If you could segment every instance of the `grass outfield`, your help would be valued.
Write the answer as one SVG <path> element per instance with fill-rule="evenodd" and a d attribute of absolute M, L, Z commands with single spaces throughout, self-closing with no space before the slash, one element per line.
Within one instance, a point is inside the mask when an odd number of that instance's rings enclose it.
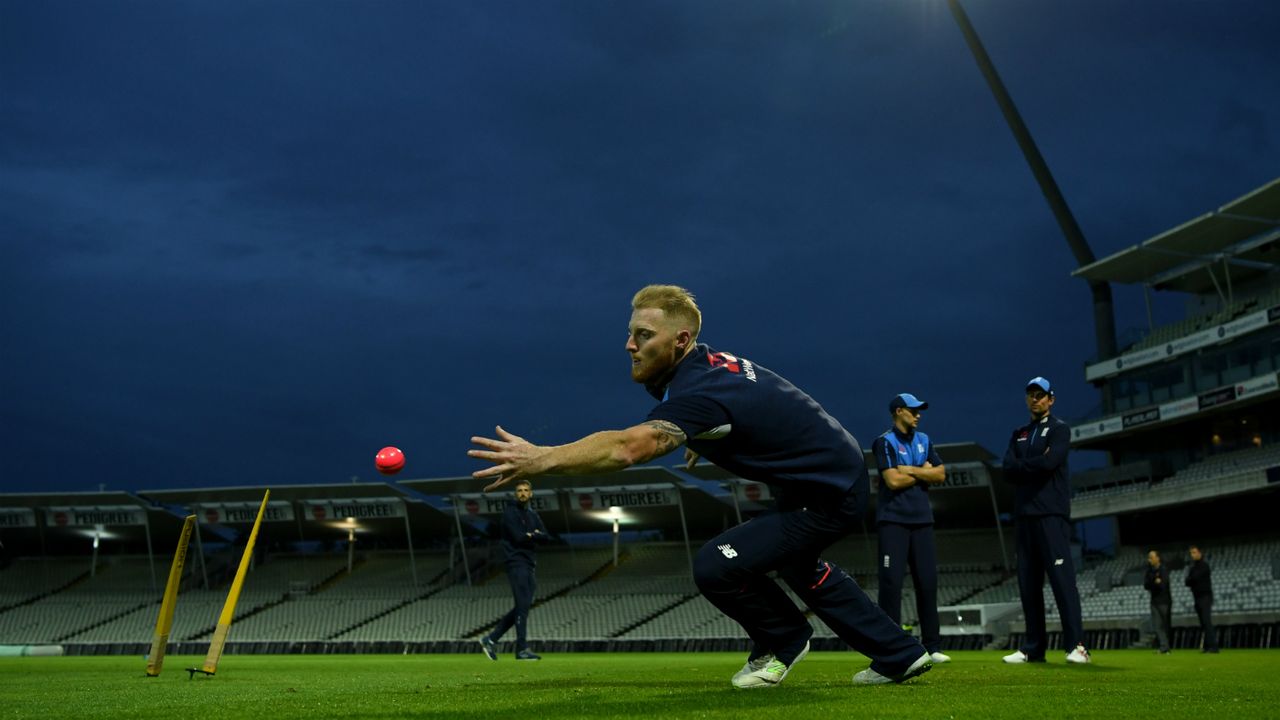
<path fill-rule="evenodd" d="M 743 655 L 722 653 L 548 654 L 541 662 L 516 662 L 508 654 L 495 663 L 480 655 L 430 655 L 224 656 L 217 677 L 189 679 L 183 668 L 199 664 L 203 657 L 167 657 L 162 677 L 146 678 L 142 657 L 0 658 L 0 717 L 185 718 L 255 718 L 259 720 L 311 720 L 322 717 L 431 717 L 505 719 L 644 717 L 733 718 L 753 717 L 804 720 L 811 718 L 1091 718 L 1106 717 L 1227 719 L 1280 716 L 1280 650 L 1235 650 L 1212 656 L 1186 650 L 1166 656 L 1136 650 L 1098 652 L 1092 666 L 1066 666 L 1058 652 L 1049 664 L 1004 666 L 997 652 L 956 652 L 953 661 L 901 686 L 853 687 L 848 680 L 868 662 L 853 652 L 812 652 L 778 688 L 736 692 L 728 680 L 744 661 Z"/>

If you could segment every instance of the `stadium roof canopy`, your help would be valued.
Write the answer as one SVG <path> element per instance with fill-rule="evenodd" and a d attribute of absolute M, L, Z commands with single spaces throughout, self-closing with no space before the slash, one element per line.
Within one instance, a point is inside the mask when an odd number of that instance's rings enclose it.
<path fill-rule="evenodd" d="M 416 498 L 410 497 L 393 483 L 363 482 L 355 484 L 284 485 L 271 487 L 270 506 L 285 504 L 294 506 L 284 522 L 265 519 L 270 526 L 268 536 L 282 542 L 344 539 L 350 524 L 345 515 L 332 515 L 353 504 L 381 508 L 386 505 L 403 506 L 403 513 L 389 516 L 363 515 L 357 519 L 360 532 L 370 538 L 379 537 L 404 538 L 410 523 L 421 537 L 450 537 L 456 532 L 453 518 L 448 514 Z M 198 515 L 202 528 L 216 531 L 219 526 L 234 525 L 231 533 L 223 533 L 225 539 L 247 532 L 267 487 L 226 487 L 141 491 L 139 497 L 183 512 L 190 510 Z M 239 505 L 254 511 L 232 519 L 226 518 L 225 508 Z"/>
<path fill-rule="evenodd" d="M 679 482 L 681 478 L 663 468 L 652 466 L 639 466 L 612 473 L 593 475 L 546 475 L 533 478 L 531 482 L 536 490 L 556 490 L 589 487 L 615 487 L 642 484 Z M 427 495 L 448 495 L 480 493 L 488 482 L 469 476 L 460 477 L 425 479 L 406 479 L 398 481 L 400 485 Z M 490 492 L 497 494 L 508 494 L 514 489 L 510 484 Z"/>
<path fill-rule="evenodd" d="M 62 554 L 82 552 L 93 538 L 100 537 L 114 552 L 170 554 L 182 530 L 184 515 L 196 513 L 203 542 L 242 542 L 249 531 L 267 487 L 224 487 L 144 491 L 19 493 L 0 494 L 0 511 L 28 510 L 28 523 L 2 528 L 0 543 L 12 546 L 10 551 L 40 549 L 45 553 Z M 269 509 L 289 511 L 264 518 L 260 541 L 266 546 L 292 542 L 345 540 L 352 521 L 332 513 L 349 511 L 351 507 L 393 508 L 394 516 L 360 516 L 355 524 L 364 541 L 383 539 L 403 547 L 411 524 L 416 545 L 454 537 L 458 531 L 454 516 L 388 483 L 293 485 L 272 487 Z M 465 534 L 480 535 L 482 531 L 464 524 Z M 318 507 L 331 516 L 320 517 Z"/>
<path fill-rule="evenodd" d="M 1216 291 L 1220 295 L 1228 294 L 1231 284 L 1260 276 L 1275 270 L 1280 243 L 1280 177 L 1216 209 L 1126 249 L 1073 271 L 1073 276 L 1091 280 L 1144 285 L 1155 289 L 1180 291 L 1199 294 Z"/>
<path fill-rule="evenodd" d="M 132 553 L 148 553 L 153 546 L 157 550 L 173 546 L 181 530 L 182 517 L 166 509 L 152 506 L 134 494 L 121 491 L 91 492 L 0 493 L 0 510 L 22 510 L 29 513 L 30 523 L 4 528 L 0 545 L 11 545 L 10 553 L 25 549 L 39 548 L 57 554 L 74 551 L 87 551 L 93 538 L 127 547 Z"/>
<path fill-rule="evenodd" d="M 103 551 L 166 556 L 177 543 L 186 514 L 198 517 L 197 545 L 241 545 L 255 518 L 267 486 L 242 486 L 78 493 L 57 492 L 0 494 L 0 554 L 84 554 L 94 538 L 108 543 Z M 469 476 L 350 484 L 280 485 L 272 488 L 258 544 L 267 552 L 285 550 L 293 543 L 345 541 L 354 531 L 365 547 L 411 548 L 452 543 L 459 535 L 472 539 L 497 536 L 497 519 L 513 488 L 509 486 L 482 495 L 484 482 Z M 637 467 L 601 475 L 545 476 L 534 480 L 537 510 L 551 533 L 609 533 L 616 518 L 626 530 L 659 531 L 669 540 L 709 537 L 768 507 L 768 493 L 706 461 L 689 471 L 682 465 Z M 1009 489 L 1002 484 L 983 486 L 949 488 L 934 499 L 935 512 L 956 522 L 982 524 L 992 511 L 993 489 L 999 505 L 1007 508 Z M 938 446 L 948 464 L 990 466 L 994 456 L 976 443 L 957 443 Z"/>
<path fill-rule="evenodd" d="M 630 528 L 663 531 L 669 539 L 680 539 L 684 528 L 689 527 L 695 535 L 705 535 L 708 527 L 722 529 L 726 518 L 734 512 L 727 491 L 722 499 L 708 492 L 716 489 L 713 484 L 702 484 L 703 477 L 662 467 L 644 466 L 601 475 L 543 476 L 531 480 L 536 494 L 550 492 L 563 494 L 566 502 L 559 510 L 539 513 L 551 533 L 608 531 L 611 525 L 607 514 L 581 504 L 587 500 L 580 496 L 596 491 L 625 491 L 668 487 L 677 492 L 682 506 L 627 507 L 626 518 Z M 427 496 L 457 497 L 461 500 L 470 499 L 481 492 L 486 483 L 468 476 L 454 478 L 401 480 L 399 485 Z M 514 487 L 507 485 L 486 494 L 493 497 L 510 498 Z M 464 518 L 475 510 L 474 505 L 459 504 L 459 509 Z"/>

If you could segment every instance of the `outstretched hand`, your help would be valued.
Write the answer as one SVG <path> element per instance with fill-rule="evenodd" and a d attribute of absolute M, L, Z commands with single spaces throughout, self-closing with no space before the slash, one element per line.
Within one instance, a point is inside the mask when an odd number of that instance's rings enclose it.
<path fill-rule="evenodd" d="M 487 492 L 519 479 L 531 477 L 541 473 L 537 468 L 537 461 L 548 449 L 530 443 L 525 439 L 504 430 L 500 425 L 495 428 L 498 439 L 473 436 L 471 442 L 487 450 L 473 449 L 468 451 L 468 456 L 491 461 L 494 466 L 473 473 L 473 478 L 494 480 L 483 488 Z"/>

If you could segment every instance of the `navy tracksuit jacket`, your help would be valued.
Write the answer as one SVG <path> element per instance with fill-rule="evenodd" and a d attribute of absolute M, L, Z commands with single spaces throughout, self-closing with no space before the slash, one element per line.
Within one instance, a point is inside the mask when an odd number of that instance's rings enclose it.
<path fill-rule="evenodd" d="M 1003 461 L 1004 478 L 1015 485 L 1015 540 L 1019 586 L 1026 627 L 1026 637 L 1020 649 L 1032 660 L 1044 659 L 1047 649 L 1043 584 L 1047 575 L 1057 603 L 1063 627 L 1064 646 L 1068 652 L 1084 641 L 1082 614 L 1071 553 L 1070 490 L 1067 456 L 1070 444 L 1070 428 L 1056 416 L 1047 415 L 1041 420 L 1016 429 L 1011 436 Z"/>

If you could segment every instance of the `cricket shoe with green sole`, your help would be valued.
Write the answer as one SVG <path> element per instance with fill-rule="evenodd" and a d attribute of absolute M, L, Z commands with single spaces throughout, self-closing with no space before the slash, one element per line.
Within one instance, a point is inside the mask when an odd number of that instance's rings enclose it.
<path fill-rule="evenodd" d="M 740 671 L 733 676 L 732 685 L 738 689 L 750 689 L 774 687 L 780 684 L 794 666 L 807 655 L 810 646 L 807 641 L 803 648 L 790 665 L 784 664 L 773 655 L 769 654 L 748 661 Z"/>

